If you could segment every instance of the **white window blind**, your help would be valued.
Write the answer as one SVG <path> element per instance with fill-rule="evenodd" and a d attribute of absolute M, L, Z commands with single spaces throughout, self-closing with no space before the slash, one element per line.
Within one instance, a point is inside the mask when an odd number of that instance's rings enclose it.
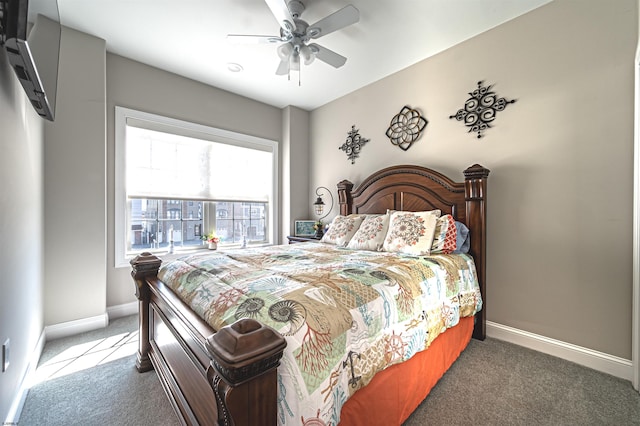
<path fill-rule="evenodd" d="M 259 237 L 268 245 L 277 240 L 278 224 L 278 146 L 276 141 L 186 121 L 116 106 L 115 111 L 115 147 L 114 262 L 116 267 L 127 267 L 134 246 L 148 244 L 150 236 L 157 245 L 165 241 L 164 225 L 174 226 L 174 242 L 187 247 L 192 238 L 200 247 L 200 241 L 196 239 L 196 225 L 200 226 L 198 235 L 218 227 L 217 221 L 229 218 L 218 218 L 216 207 L 230 202 L 233 206 L 255 203 L 263 209 L 259 218 L 232 215 L 231 234 L 235 243 L 237 235 L 235 227 L 244 227 L 248 220 L 250 228 L 257 227 L 251 241 Z M 181 202 L 180 213 L 146 209 L 144 216 L 141 209 L 142 202 L 159 202 L 163 200 L 167 203 Z M 189 211 L 191 201 L 202 201 L 203 211 Z M 166 215 L 175 213 L 176 218 Z"/>
<path fill-rule="evenodd" d="M 174 134 L 127 125 L 126 130 L 126 184 L 128 197 L 167 198 L 188 198 L 205 200 L 254 201 L 269 202 L 272 189 L 273 163 L 273 153 L 261 146 L 247 147 L 246 143 L 236 145 Z"/>

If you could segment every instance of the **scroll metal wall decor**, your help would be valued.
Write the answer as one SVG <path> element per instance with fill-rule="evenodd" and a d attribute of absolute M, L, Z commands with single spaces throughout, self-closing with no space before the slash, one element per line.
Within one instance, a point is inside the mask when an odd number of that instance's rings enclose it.
<path fill-rule="evenodd" d="M 355 162 L 355 158 L 357 158 L 360 152 L 362 147 L 365 143 L 369 142 L 369 139 L 364 138 L 359 134 L 359 130 L 355 129 L 355 125 L 352 125 L 352 129 L 348 132 L 348 136 L 345 142 L 339 149 L 344 151 L 353 165 Z"/>
<path fill-rule="evenodd" d="M 477 138 L 483 137 L 483 132 L 487 129 L 492 127 L 490 123 L 496 118 L 497 112 L 504 110 L 508 104 L 515 103 L 517 100 L 508 100 L 503 97 L 499 98 L 495 92 L 491 91 L 492 85 L 487 86 L 483 86 L 483 81 L 479 81 L 477 89 L 469 93 L 470 97 L 465 103 L 464 108 L 458 110 L 456 114 L 449 116 L 450 119 L 454 118 L 459 121 L 463 121 L 465 125 L 469 128 L 468 133 L 477 132 Z"/>
<path fill-rule="evenodd" d="M 394 116 L 389 127 L 386 132 L 392 144 L 401 148 L 402 150 L 407 151 L 411 146 L 420 136 L 423 130 L 429 122 L 421 116 L 419 112 L 407 106 L 404 106 L 399 113 Z"/>

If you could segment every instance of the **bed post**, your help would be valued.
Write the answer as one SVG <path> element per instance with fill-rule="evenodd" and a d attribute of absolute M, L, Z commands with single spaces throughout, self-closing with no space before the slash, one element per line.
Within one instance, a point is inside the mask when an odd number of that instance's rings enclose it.
<path fill-rule="evenodd" d="M 485 295 L 486 283 L 486 202 L 487 179 L 490 171 L 480 165 L 476 164 L 464 170 L 465 180 L 465 194 L 466 214 L 467 224 L 470 231 L 470 253 L 474 259 L 481 293 L 483 298 L 483 307 L 481 311 L 476 314 L 476 321 L 473 333 L 473 337 L 480 340 L 484 340 L 486 336 L 486 299 Z"/>
<path fill-rule="evenodd" d="M 211 365 L 207 370 L 207 379 L 214 392 L 218 409 L 218 424 L 224 426 L 277 425 L 277 392 L 278 386 L 276 370 L 287 344 L 284 338 L 272 328 L 252 319 L 245 318 L 222 328 L 216 333 L 208 338 L 205 345 L 212 357 Z"/>
<path fill-rule="evenodd" d="M 132 268 L 131 274 L 136 286 L 136 296 L 139 302 L 138 316 L 139 328 L 138 350 L 136 362 L 136 369 L 140 372 L 145 372 L 154 368 L 149 357 L 150 343 L 149 314 L 150 291 L 145 278 L 156 276 L 160 267 L 162 260 L 148 252 L 144 252 L 130 261 Z"/>
<path fill-rule="evenodd" d="M 352 205 L 353 201 L 351 192 L 353 188 L 354 184 L 347 180 L 343 180 L 337 184 L 338 191 L 338 195 L 340 211 L 340 215 L 346 216 L 352 213 Z"/>

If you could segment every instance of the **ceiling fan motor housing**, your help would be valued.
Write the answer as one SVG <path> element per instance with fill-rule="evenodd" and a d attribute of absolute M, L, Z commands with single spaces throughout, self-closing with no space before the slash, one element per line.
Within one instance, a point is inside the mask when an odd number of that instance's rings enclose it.
<path fill-rule="evenodd" d="M 299 18 L 305 9 L 304 5 L 301 1 L 297 0 L 292 0 L 288 2 L 288 8 L 291 14 L 294 18 Z"/>

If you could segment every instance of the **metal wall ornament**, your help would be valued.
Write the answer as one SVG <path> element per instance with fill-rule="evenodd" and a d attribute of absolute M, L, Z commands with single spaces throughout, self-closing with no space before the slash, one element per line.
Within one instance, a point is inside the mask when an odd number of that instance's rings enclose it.
<path fill-rule="evenodd" d="M 399 113 L 395 115 L 391 121 L 390 125 L 386 132 L 386 136 L 390 139 L 391 143 L 401 148 L 402 150 L 407 151 L 411 146 L 420 136 L 423 130 L 429 122 L 426 119 L 422 117 L 418 111 L 407 106 L 404 106 Z"/>
<path fill-rule="evenodd" d="M 484 137 L 483 132 L 487 129 L 492 127 L 490 123 L 495 120 L 497 112 L 504 110 L 508 104 L 515 103 L 517 100 L 508 100 L 503 97 L 499 98 L 497 94 L 490 90 L 494 85 L 483 86 L 483 81 L 479 81 L 477 89 L 469 93 L 470 97 L 465 103 L 464 108 L 458 110 L 456 114 L 449 116 L 450 119 L 454 118 L 459 121 L 464 121 L 465 126 L 469 128 L 468 133 L 476 132 L 478 139 Z"/>
<path fill-rule="evenodd" d="M 355 129 L 355 125 L 352 125 L 352 129 L 348 132 L 348 136 L 346 140 L 343 145 L 338 148 L 344 151 L 347 155 L 347 157 L 351 160 L 351 164 L 355 164 L 355 158 L 358 157 L 362 147 L 365 143 L 369 142 L 369 139 L 364 138 L 359 134 L 359 130 Z"/>

